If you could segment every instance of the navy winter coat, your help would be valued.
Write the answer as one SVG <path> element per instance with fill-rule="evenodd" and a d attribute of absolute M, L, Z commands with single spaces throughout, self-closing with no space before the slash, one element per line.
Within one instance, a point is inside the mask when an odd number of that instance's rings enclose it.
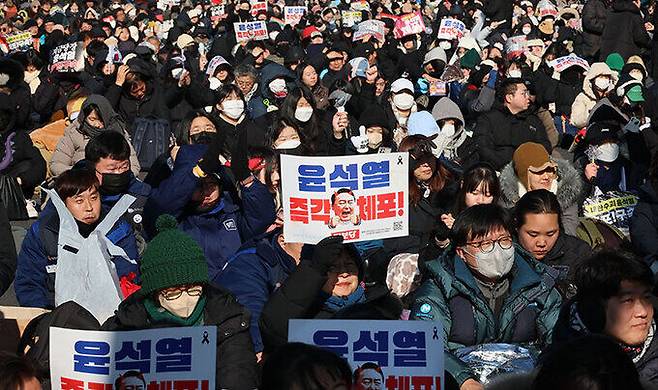
<path fill-rule="evenodd" d="M 39 218 L 30 228 L 24 240 L 19 254 L 16 275 L 14 283 L 15 290 L 18 301 L 21 306 L 46 308 L 51 309 L 55 307 L 55 275 L 58 253 L 59 216 L 53 207 L 42 212 Z M 108 234 L 107 238 L 116 245 L 122 248 L 131 259 L 137 260 L 138 254 L 135 236 L 129 224 L 123 220 L 119 220 Z M 139 265 L 131 263 L 121 257 L 113 259 L 119 278 L 126 276 L 132 272 L 139 274 Z"/>
<path fill-rule="evenodd" d="M 229 193 L 225 192 L 215 208 L 207 212 L 200 213 L 190 207 L 192 196 L 200 183 L 200 179 L 193 174 L 192 170 L 203 155 L 207 147 L 206 145 L 183 145 L 179 150 L 171 176 L 162 182 L 159 187 L 152 190 L 145 207 L 145 221 L 153 223 L 159 215 L 167 213 L 175 216 L 179 223 L 179 228 L 191 236 L 203 248 L 208 265 L 211 281 L 223 267 L 227 260 L 236 253 L 243 243 L 256 236 L 264 233 L 268 226 L 274 222 L 276 218 L 274 200 L 267 187 L 255 179 L 250 187 L 241 187 L 241 200 L 237 204 Z"/>
<path fill-rule="evenodd" d="M 247 243 L 229 260 L 225 266 L 214 279 L 213 282 L 227 289 L 237 297 L 238 302 L 247 308 L 251 314 L 251 325 L 250 330 L 255 352 L 263 352 L 263 344 L 259 328 L 260 314 L 270 297 L 296 268 L 295 260 L 283 250 L 277 241 L 280 231 L 266 235 Z"/>

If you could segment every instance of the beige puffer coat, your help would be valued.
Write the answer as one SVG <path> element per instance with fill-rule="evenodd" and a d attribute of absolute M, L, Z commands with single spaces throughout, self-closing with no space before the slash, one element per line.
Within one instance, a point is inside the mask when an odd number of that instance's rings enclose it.
<path fill-rule="evenodd" d="M 613 90 L 617 82 L 617 76 L 604 62 L 598 62 L 592 64 L 583 82 L 583 91 L 577 95 L 572 105 L 571 116 L 570 120 L 573 125 L 579 129 L 587 126 L 588 117 L 592 109 L 599 99 L 597 99 L 592 87 L 592 80 L 601 75 L 609 75 L 612 79 L 606 94 Z"/>

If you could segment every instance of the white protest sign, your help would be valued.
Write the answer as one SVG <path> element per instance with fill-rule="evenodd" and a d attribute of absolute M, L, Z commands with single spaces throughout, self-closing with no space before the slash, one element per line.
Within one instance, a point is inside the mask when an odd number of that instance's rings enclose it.
<path fill-rule="evenodd" d="M 54 48 L 51 53 L 50 62 L 50 68 L 51 72 L 60 72 L 64 73 L 69 72 L 78 72 L 84 70 L 84 65 L 83 50 L 84 52 L 83 42 L 75 42 L 71 43 L 65 43 Z"/>
<path fill-rule="evenodd" d="M 375 38 L 379 42 L 384 42 L 385 32 L 385 23 L 381 21 L 370 19 L 362 22 L 357 25 L 357 29 L 353 35 L 353 41 L 360 40 L 366 36 L 370 35 Z"/>
<path fill-rule="evenodd" d="M 350 5 L 350 9 L 354 10 L 355 11 L 370 11 L 370 6 L 368 2 L 366 1 L 355 1 L 357 2 L 352 2 Z"/>
<path fill-rule="evenodd" d="M 549 66 L 553 67 L 556 72 L 561 72 L 572 66 L 579 66 L 585 71 L 589 69 L 589 63 L 585 59 L 581 58 L 576 55 L 572 53 L 572 54 L 558 58 L 548 63 Z"/>
<path fill-rule="evenodd" d="M 303 6 L 284 6 L 284 21 L 286 25 L 294 26 L 298 24 L 304 15 L 307 11 L 307 7 Z"/>
<path fill-rule="evenodd" d="M 33 44 L 33 40 L 32 36 L 30 32 L 21 33 L 10 35 L 6 37 L 7 44 L 10 52 L 20 51 L 25 50 L 32 48 Z"/>
<path fill-rule="evenodd" d="M 527 37 L 525 35 L 509 37 L 506 43 L 505 47 L 508 58 L 512 58 L 522 54 L 525 50 L 526 47 Z"/>
<path fill-rule="evenodd" d="M 342 11 L 341 14 L 342 22 L 342 26 L 347 27 L 351 27 L 360 22 L 361 22 L 362 18 L 362 12 L 360 11 Z"/>
<path fill-rule="evenodd" d="M 380 153 L 354 156 L 313 157 L 281 155 L 282 185 L 284 209 L 284 234 L 287 241 L 314 244 L 331 235 L 342 235 L 346 241 L 361 241 L 404 236 L 408 235 L 408 153 Z"/>
<path fill-rule="evenodd" d="M 258 13 L 263 12 L 267 12 L 267 2 L 265 1 L 262 1 L 258 2 L 252 2 L 251 5 L 250 14 L 255 17 Z"/>
<path fill-rule="evenodd" d="M 465 33 L 466 27 L 464 23 L 456 19 L 450 19 L 446 18 L 441 20 L 441 22 L 437 36 L 437 39 L 450 40 L 458 40 L 462 38 Z"/>
<path fill-rule="evenodd" d="M 412 389 L 439 390 L 443 389 L 444 365 L 444 352 L 441 323 L 437 321 L 345 320 L 293 320 L 289 322 L 288 341 L 311 344 L 333 352 L 347 360 L 355 375 L 355 385 L 359 388 L 367 383 L 364 379 L 369 379 L 371 384 L 380 384 L 380 389 Z"/>
<path fill-rule="evenodd" d="M 266 23 L 263 21 L 255 21 L 253 22 L 235 22 L 234 26 L 236 41 L 239 42 L 254 40 L 263 40 L 268 39 L 268 35 Z"/>
<path fill-rule="evenodd" d="M 617 228 L 628 237 L 629 235 L 629 223 L 635 208 L 638 203 L 638 197 L 632 193 L 617 191 L 610 191 L 605 193 L 588 197 L 583 204 L 583 211 L 584 217 L 597 219 L 602 221 Z"/>
<path fill-rule="evenodd" d="M 414 34 L 424 33 L 426 30 L 422 17 L 419 12 L 402 15 L 397 19 L 394 30 L 394 35 L 396 39 L 402 38 L 402 37 Z"/>
<path fill-rule="evenodd" d="M 225 9 L 225 5 L 221 4 L 220 5 L 216 5 L 211 7 L 210 10 L 210 17 L 211 21 L 216 21 L 226 14 Z"/>
<path fill-rule="evenodd" d="M 122 380 L 139 380 L 142 389 L 160 389 L 168 384 L 176 389 L 215 389 L 217 331 L 215 326 L 163 328 L 133 331 L 90 331 L 50 327 L 50 375 L 53 389 L 104 389 L 111 388 L 120 376 Z M 141 378 L 124 375 L 129 371 L 135 371 L 141 374 Z"/>

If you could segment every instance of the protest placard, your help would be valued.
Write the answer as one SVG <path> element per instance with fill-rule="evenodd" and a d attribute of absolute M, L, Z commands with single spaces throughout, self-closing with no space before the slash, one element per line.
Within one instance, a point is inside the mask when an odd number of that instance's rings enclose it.
<path fill-rule="evenodd" d="M 345 27 L 351 27 L 358 23 L 362 21 L 362 15 L 361 11 L 341 11 L 342 18 L 342 25 Z"/>
<path fill-rule="evenodd" d="M 266 23 L 263 21 L 255 21 L 253 22 L 235 22 L 234 26 L 236 41 L 241 42 L 253 40 L 263 40 L 268 39 L 268 33 Z"/>
<path fill-rule="evenodd" d="M 307 11 L 307 7 L 303 6 L 284 6 L 284 24 L 294 26 L 298 24 L 304 15 Z"/>
<path fill-rule="evenodd" d="M 202 389 L 215 389 L 217 331 L 215 326 L 164 328 L 132 331 L 90 331 L 50 327 L 50 364 L 52 389 L 102 389 L 111 388 L 120 376 L 122 380 L 137 380 L 142 387 L 129 387 L 135 389 L 161 389 L 169 383 L 169 388 Z M 124 376 L 129 371 L 137 371 L 142 377 Z"/>
<path fill-rule="evenodd" d="M 425 26 L 421 14 L 418 12 L 401 15 L 396 21 L 394 31 L 394 35 L 396 39 L 398 39 L 408 35 L 423 33 L 425 32 Z"/>
<path fill-rule="evenodd" d="M 331 235 L 342 235 L 346 241 L 361 241 L 408 235 L 408 153 L 380 153 L 366 155 L 350 156 L 347 163 L 345 156 L 321 157 L 282 155 L 282 181 L 284 212 L 284 235 L 289 242 L 316 243 L 322 239 Z"/>
<path fill-rule="evenodd" d="M 628 237 L 629 235 L 629 223 L 638 202 L 638 197 L 631 193 L 619 191 L 611 191 L 601 194 L 596 194 L 586 199 L 583 204 L 583 213 L 584 217 L 597 219 L 602 221 L 617 228 Z"/>
<path fill-rule="evenodd" d="M 363 0 L 361 1 L 356 1 L 351 3 L 350 5 L 350 9 L 356 11 L 370 11 L 370 5 L 367 1 Z"/>
<path fill-rule="evenodd" d="M 251 16 L 255 17 L 258 13 L 263 12 L 267 13 L 267 2 L 265 1 L 260 1 L 258 2 L 251 2 L 251 6 L 250 11 Z"/>
<path fill-rule="evenodd" d="M 73 72 L 78 72 L 84 70 L 84 65 L 83 50 L 84 52 L 83 42 L 75 42 L 71 43 L 66 43 L 58 46 L 53 49 L 50 56 L 50 68 L 51 72 L 58 72 L 62 73 Z"/>
<path fill-rule="evenodd" d="M 572 66 L 579 66 L 585 71 L 589 69 L 589 64 L 585 59 L 581 58 L 573 53 L 567 56 L 560 57 L 548 63 L 549 66 L 553 67 L 556 72 L 561 72 Z"/>
<path fill-rule="evenodd" d="M 221 4 L 220 5 L 216 5 L 211 7 L 210 10 L 210 18 L 212 22 L 216 21 L 220 19 L 226 14 L 225 11 L 225 5 Z"/>
<path fill-rule="evenodd" d="M 450 40 L 458 40 L 462 38 L 465 33 L 466 27 L 464 23 L 456 19 L 450 19 L 446 18 L 441 20 L 441 21 L 437 37 L 437 39 Z"/>
<path fill-rule="evenodd" d="M 429 92 L 430 96 L 447 96 L 448 94 L 448 83 L 441 81 L 433 81 L 429 83 Z"/>
<path fill-rule="evenodd" d="M 33 47 L 33 40 L 32 36 L 30 32 L 24 32 L 20 33 L 7 36 L 6 39 L 9 51 L 11 52 L 22 51 L 27 50 Z"/>
<path fill-rule="evenodd" d="M 385 23 L 381 21 L 375 20 L 369 20 L 361 22 L 357 26 L 357 28 L 353 35 L 353 41 L 361 40 L 363 38 L 369 34 L 379 42 L 384 42 L 385 38 Z"/>
<path fill-rule="evenodd" d="M 508 38 L 505 48 L 508 58 L 513 58 L 520 55 L 524 53 L 526 47 L 527 37 L 523 35 L 515 36 Z"/>
<path fill-rule="evenodd" d="M 355 384 L 359 389 L 366 374 L 365 370 L 357 370 L 365 364 L 376 365 L 381 371 L 381 375 L 373 368 L 373 377 L 367 377 L 373 382 L 378 381 L 381 389 L 412 389 L 439 390 L 443 389 L 444 365 L 444 353 L 441 323 L 437 321 L 345 320 L 300 320 L 294 319 L 289 322 L 288 341 L 311 344 L 333 352 L 347 360 L 355 374 Z"/>

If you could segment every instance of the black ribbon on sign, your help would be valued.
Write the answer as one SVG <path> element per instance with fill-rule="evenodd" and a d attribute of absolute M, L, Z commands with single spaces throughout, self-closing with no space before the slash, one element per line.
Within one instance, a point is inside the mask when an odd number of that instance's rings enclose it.
<path fill-rule="evenodd" d="M 401 156 L 398 157 L 397 165 L 402 165 L 403 163 L 403 157 Z"/>
<path fill-rule="evenodd" d="M 439 338 L 438 334 L 438 330 L 437 327 L 434 327 L 433 330 L 433 334 L 432 339 L 434 340 L 438 340 Z"/>
<path fill-rule="evenodd" d="M 209 338 L 208 338 L 209 336 L 207 331 L 204 331 L 203 335 L 202 344 L 207 344 L 211 343 L 209 342 Z"/>

